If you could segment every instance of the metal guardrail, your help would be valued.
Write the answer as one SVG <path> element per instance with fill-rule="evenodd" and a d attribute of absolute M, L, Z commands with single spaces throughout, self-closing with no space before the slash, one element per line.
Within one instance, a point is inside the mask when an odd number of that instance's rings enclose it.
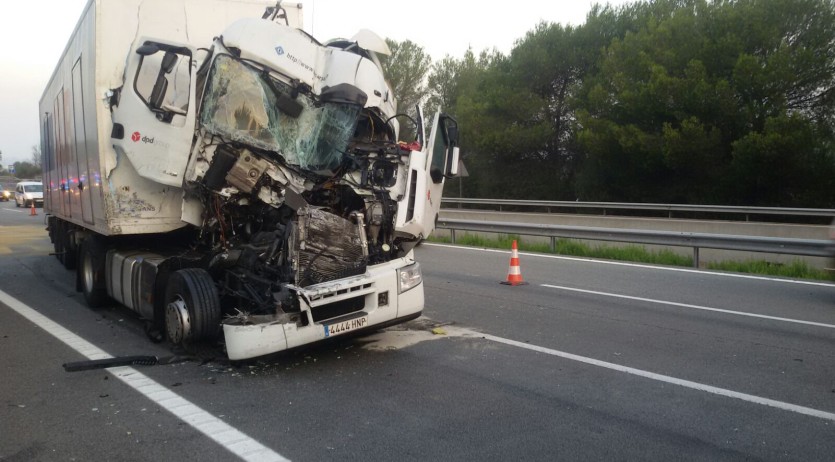
<path fill-rule="evenodd" d="M 637 203 L 552 201 L 468 198 L 450 198 L 444 197 L 441 202 L 445 205 L 485 205 L 496 206 L 501 212 L 503 207 L 535 207 L 546 208 L 550 212 L 550 208 L 577 209 L 595 209 L 602 210 L 605 214 L 607 209 L 659 211 L 666 212 L 671 218 L 673 212 L 703 212 L 737 214 L 745 215 L 747 220 L 750 215 L 814 216 L 835 217 L 835 209 L 801 208 L 755 207 L 733 206 L 701 205 Z"/>
<path fill-rule="evenodd" d="M 699 267 L 699 248 L 747 251 L 821 257 L 829 257 L 835 255 L 835 244 L 828 240 L 785 238 L 716 234 L 678 232 L 647 230 L 601 228 L 487 221 L 480 221 L 456 219 L 439 219 L 437 227 L 450 230 L 452 242 L 455 243 L 457 230 L 506 234 L 516 234 L 551 237 L 551 250 L 555 250 L 556 238 L 581 239 L 688 247 L 693 248 L 693 259 L 694 267 Z"/>

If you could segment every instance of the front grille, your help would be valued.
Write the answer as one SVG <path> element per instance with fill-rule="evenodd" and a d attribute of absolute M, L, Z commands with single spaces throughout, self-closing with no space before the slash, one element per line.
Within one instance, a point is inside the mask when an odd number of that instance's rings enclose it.
<path fill-rule="evenodd" d="M 365 307 L 365 296 L 361 296 L 335 302 L 330 304 L 314 307 L 311 310 L 314 322 L 318 322 L 363 310 Z"/>

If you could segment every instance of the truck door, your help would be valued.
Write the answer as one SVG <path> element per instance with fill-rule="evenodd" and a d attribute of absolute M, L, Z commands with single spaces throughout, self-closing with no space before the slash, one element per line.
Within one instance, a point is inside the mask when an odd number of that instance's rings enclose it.
<path fill-rule="evenodd" d="M 458 141 L 457 122 L 449 116 L 438 112 L 433 119 L 431 132 L 427 147 L 426 184 L 426 203 L 424 217 L 424 238 L 429 236 L 435 227 L 440 209 L 445 178 L 457 175 L 458 157 Z"/>
<path fill-rule="evenodd" d="M 195 95 L 196 81 L 194 74 L 197 64 L 194 50 L 188 46 L 169 42 L 143 38 L 137 41 L 128 58 L 124 84 L 113 107 L 113 122 L 112 143 L 119 157 L 126 156 L 139 175 L 162 184 L 181 187 L 191 145 L 195 123 Z"/>
<path fill-rule="evenodd" d="M 458 131 L 456 121 L 448 115 L 437 113 L 434 117 L 430 137 L 421 152 L 413 152 L 407 187 L 408 195 L 399 205 L 396 227 L 397 232 L 419 238 L 426 238 L 434 230 L 441 204 L 444 180 L 457 174 L 458 160 Z M 419 111 L 419 129 L 422 134 L 422 118 Z"/>
<path fill-rule="evenodd" d="M 427 156 L 425 168 L 427 175 L 425 176 L 426 184 L 426 201 L 425 210 L 423 218 L 424 237 L 428 237 L 434 229 L 440 207 L 442 197 L 444 180 L 443 171 L 443 167 L 445 163 L 446 146 L 443 134 L 439 129 L 440 119 L 440 113 L 436 113 L 433 119 L 430 135 L 426 149 Z"/>

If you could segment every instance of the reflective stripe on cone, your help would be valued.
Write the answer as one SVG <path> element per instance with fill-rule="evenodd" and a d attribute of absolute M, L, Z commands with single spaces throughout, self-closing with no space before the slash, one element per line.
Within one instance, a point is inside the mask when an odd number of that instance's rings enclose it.
<path fill-rule="evenodd" d="M 521 285 L 527 285 L 528 283 L 523 280 L 521 272 L 518 254 L 517 241 L 513 240 L 512 246 L 509 270 L 506 281 L 502 281 L 501 284 L 514 286 Z"/>

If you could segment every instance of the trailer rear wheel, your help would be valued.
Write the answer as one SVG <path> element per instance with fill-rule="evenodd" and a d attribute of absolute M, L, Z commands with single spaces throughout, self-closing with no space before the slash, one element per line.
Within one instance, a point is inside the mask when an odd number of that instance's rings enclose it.
<path fill-rule="evenodd" d="M 71 247 L 69 227 L 63 220 L 55 220 L 54 225 L 55 228 L 53 238 L 53 242 L 54 252 L 57 258 L 63 265 L 66 269 L 71 270 L 75 268 L 77 261 L 77 251 Z"/>
<path fill-rule="evenodd" d="M 165 301 L 165 321 L 167 337 L 175 345 L 187 345 L 216 339 L 219 335 L 220 331 L 221 309 L 219 296 L 211 276 L 205 270 L 197 268 L 187 268 L 172 273 L 167 282 Z"/>
<path fill-rule="evenodd" d="M 105 265 L 106 249 L 101 239 L 95 236 L 85 238 L 81 245 L 78 274 L 80 281 L 81 290 L 88 305 L 92 308 L 98 308 L 103 306 L 107 303 L 109 298 L 107 294 L 105 282 Z"/>
<path fill-rule="evenodd" d="M 74 270 L 78 261 L 78 249 L 72 240 L 72 225 L 64 224 L 61 229 L 61 234 L 57 237 L 60 239 L 63 250 L 63 257 L 62 262 L 66 270 Z"/>
<path fill-rule="evenodd" d="M 61 237 L 63 228 L 61 220 L 55 220 L 51 228 L 50 233 L 52 233 L 52 239 L 53 243 L 54 253 L 58 261 L 63 264 L 64 254 Z"/>

